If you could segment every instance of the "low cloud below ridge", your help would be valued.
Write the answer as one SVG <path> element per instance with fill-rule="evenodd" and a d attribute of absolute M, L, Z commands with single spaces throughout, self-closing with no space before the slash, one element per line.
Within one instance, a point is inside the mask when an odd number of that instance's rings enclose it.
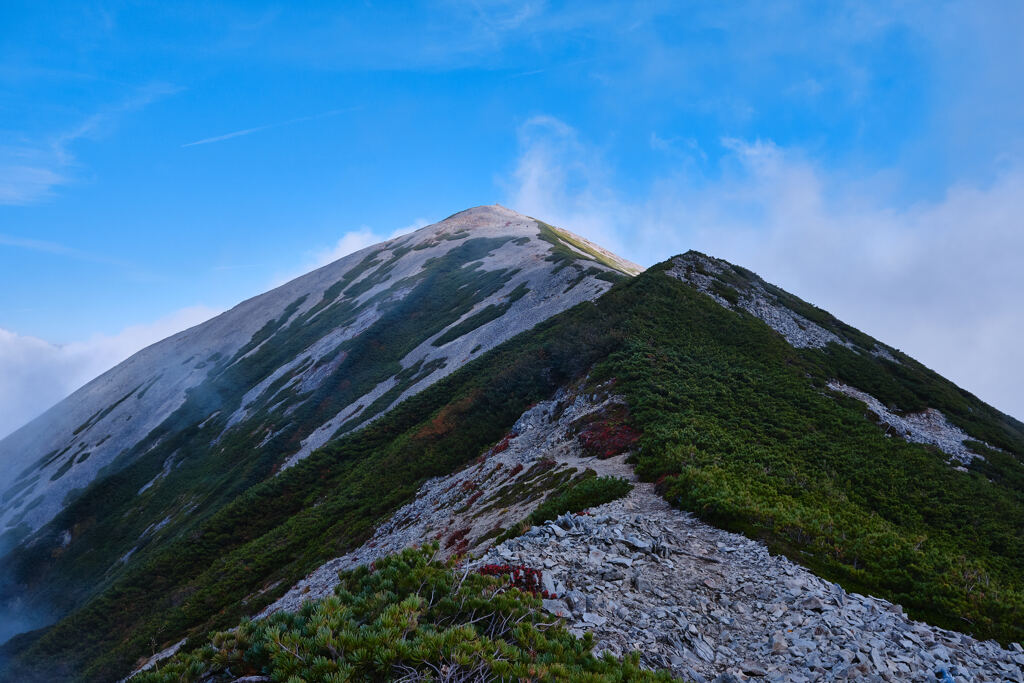
<path fill-rule="evenodd" d="M 114 335 L 96 335 L 87 340 L 58 345 L 36 338 L 19 334 L 0 328 L 0 439 L 13 432 L 86 383 L 148 345 L 209 319 L 220 312 L 202 305 L 178 310 L 151 323 L 131 326 Z"/>

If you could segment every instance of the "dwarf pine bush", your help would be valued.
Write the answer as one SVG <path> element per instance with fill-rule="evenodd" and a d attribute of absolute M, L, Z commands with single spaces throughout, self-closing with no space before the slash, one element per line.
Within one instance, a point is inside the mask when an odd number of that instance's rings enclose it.
<path fill-rule="evenodd" d="M 268 680 L 296 682 L 482 680 L 669 681 L 669 673 L 641 670 L 636 653 L 621 660 L 609 656 L 593 657 L 591 635 L 578 640 L 550 616 L 540 611 L 540 599 L 510 586 L 506 581 L 431 560 L 438 546 L 413 549 L 377 561 L 373 569 L 362 567 L 341 574 L 335 596 L 305 604 L 297 613 L 279 613 L 260 621 L 244 621 L 234 630 L 214 634 L 209 644 L 172 658 L 157 668 L 132 679 L 141 683 L 228 681 L 244 676 L 265 676 Z"/>

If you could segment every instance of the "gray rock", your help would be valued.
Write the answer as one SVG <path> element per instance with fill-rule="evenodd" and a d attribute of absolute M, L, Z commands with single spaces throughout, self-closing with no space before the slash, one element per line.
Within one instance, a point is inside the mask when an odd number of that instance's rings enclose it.
<path fill-rule="evenodd" d="M 653 546 L 650 542 L 641 539 L 633 535 L 627 535 L 624 541 L 635 549 L 644 551 L 648 550 Z"/>
<path fill-rule="evenodd" d="M 546 599 L 542 600 L 543 610 L 560 617 L 571 617 L 571 612 L 562 600 Z"/>
<path fill-rule="evenodd" d="M 788 646 L 785 636 L 782 632 L 775 632 L 772 636 L 769 642 L 770 647 L 773 654 L 783 654 L 787 652 Z"/>
<path fill-rule="evenodd" d="M 810 596 L 800 601 L 797 605 L 801 610 L 809 610 L 820 611 L 824 609 L 824 605 L 820 598 L 816 596 Z"/>
<path fill-rule="evenodd" d="M 713 662 L 715 659 L 715 653 L 713 647 L 703 640 L 704 639 L 698 637 L 692 640 L 693 649 L 697 656 L 707 662 Z"/>
<path fill-rule="evenodd" d="M 568 605 L 574 610 L 583 610 L 586 606 L 586 599 L 583 593 L 578 590 L 571 590 L 566 592 L 565 599 Z"/>
<path fill-rule="evenodd" d="M 635 572 L 631 577 L 634 588 L 641 593 L 651 591 L 651 584 L 649 580 L 643 576 L 643 574 L 639 572 Z"/>
<path fill-rule="evenodd" d="M 767 675 L 767 671 L 761 664 L 747 660 L 740 665 L 740 670 L 745 674 L 749 676 L 763 677 Z"/>

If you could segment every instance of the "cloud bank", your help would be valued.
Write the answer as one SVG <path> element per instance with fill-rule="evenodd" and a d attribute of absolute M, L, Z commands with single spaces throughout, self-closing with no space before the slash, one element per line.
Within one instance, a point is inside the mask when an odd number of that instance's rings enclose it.
<path fill-rule="evenodd" d="M 145 347 L 175 333 L 202 322 L 220 312 L 200 305 L 180 310 L 151 323 L 130 326 L 115 335 L 96 335 L 87 340 L 58 345 L 36 338 L 22 335 L 0 328 L 0 439 L 14 431 L 86 383 Z"/>
<path fill-rule="evenodd" d="M 711 173 L 697 159 L 701 150 L 679 150 L 670 170 L 629 197 L 615 189 L 623 186 L 597 147 L 581 139 L 576 130 L 556 119 L 538 116 L 520 128 L 520 156 L 504 184 L 510 206 L 588 236 L 632 260 L 647 265 L 687 249 L 697 249 L 744 266 L 887 343 L 901 349 L 1003 411 L 1024 419 L 1024 343 L 1024 318 L 1021 314 L 1024 275 L 1019 256 L 1024 252 L 1024 164 L 1010 164 L 990 182 L 954 184 L 933 200 L 902 204 L 893 197 L 901 178 L 885 171 L 855 182 L 839 172 L 830 172 L 798 150 L 782 148 L 769 141 L 721 140 L 724 154 Z"/>

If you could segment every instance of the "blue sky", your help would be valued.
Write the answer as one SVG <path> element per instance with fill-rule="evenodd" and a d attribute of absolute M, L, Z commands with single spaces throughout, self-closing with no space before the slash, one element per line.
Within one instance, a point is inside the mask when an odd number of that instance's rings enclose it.
<path fill-rule="evenodd" d="M 692 247 L 737 261 L 925 362 L 1002 409 L 1024 418 L 1021 300 L 1024 191 L 1024 6 L 1016 2 L 648 3 L 224 3 L 8 2 L 0 8 L 0 376 L 0 436 L 137 348 L 355 248 L 478 204 L 500 203 L 579 232 L 645 266 Z"/>

